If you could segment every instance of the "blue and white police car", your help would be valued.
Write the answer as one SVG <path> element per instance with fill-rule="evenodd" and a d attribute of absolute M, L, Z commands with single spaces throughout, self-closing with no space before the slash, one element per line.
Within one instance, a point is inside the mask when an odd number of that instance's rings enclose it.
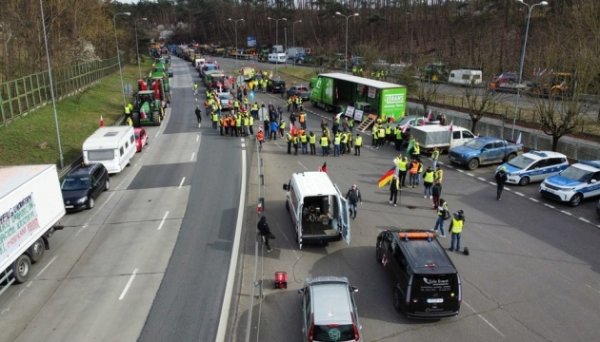
<path fill-rule="evenodd" d="M 572 165 L 557 175 L 546 178 L 541 184 L 540 191 L 543 196 L 548 198 L 563 202 L 567 202 L 574 207 L 579 205 L 582 199 L 600 195 L 600 160 L 595 161 L 581 161 Z"/>
<path fill-rule="evenodd" d="M 532 182 L 540 182 L 549 176 L 553 176 L 566 169 L 569 165 L 567 157 L 563 154 L 551 151 L 532 151 L 520 155 L 501 165 L 497 168 L 496 173 L 503 165 L 506 169 L 507 177 L 507 183 L 522 185 L 526 185 Z"/>

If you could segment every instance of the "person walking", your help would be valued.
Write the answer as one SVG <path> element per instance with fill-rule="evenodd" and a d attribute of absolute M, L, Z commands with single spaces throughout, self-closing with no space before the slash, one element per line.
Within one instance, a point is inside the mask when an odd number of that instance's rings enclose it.
<path fill-rule="evenodd" d="M 270 140 L 277 140 L 277 138 L 279 126 L 277 121 L 270 121 Z"/>
<path fill-rule="evenodd" d="M 401 190 L 400 180 L 399 179 L 395 173 L 390 183 L 390 195 L 389 204 L 394 206 L 395 207 L 397 206 L 397 202 L 398 194 Z"/>
<path fill-rule="evenodd" d="M 362 206 L 362 198 L 360 190 L 358 189 L 356 184 L 353 184 L 351 188 L 348 191 L 345 197 L 348 201 L 349 205 L 350 215 L 352 219 L 355 219 L 357 214 L 358 205 L 359 201 Z"/>
<path fill-rule="evenodd" d="M 506 168 L 507 167 L 503 166 L 495 173 L 495 178 L 497 186 L 497 193 L 496 200 L 500 200 L 504 187 L 505 182 L 506 184 L 507 178 Z"/>
<path fill-rule="evenodd" d="M 450 224 L 449 230 L 451 234 L 451 247 L 448 249 L 451 251 L 455 251 L 460 252 L 460 241 L 463 228 L 465 219 L 463 210 L 459 210 L 453 214 L 452 220 Z"/>
<path fill-rule="evenodd" d="M 432 163 L 432 169 L 434 170 L 436 169 L 440 154 L 438 147 L 434 147 L 434 148 L 431 155 Z"/>
<path fill-rule="evenodd" d="M 263 128 L 259 126 L 256 136 L 256 138 L 259 144 L 259 151 L 263 150 L 262 149 L 262 145 L 264 141 L 264 135 Z"/>
<path fill-rule="evenodd" d="M 360 152 L 362 144 L 362 138 L 359 133 L 357 133 L 355 138 L 354 143 L 355 156 L 360 156 Z"/>
<path fill-rule="evenodd" d="M 431 189 L 431 192 L 433 204 L 433 209 L 437 209 L 439 205 L 440 201 L 441 191 L 442 193 L 442 187 L 440 183 L 434 183 Z"/>
<path fill-rule="evenodd" d="M 435 225 L 433 229 L 434 233 L 435 232 L 439 229 L 441 238 L 442 237 L 446 237 L 446 236 L 444 232 L 444 221 L 448 219 L 450 216 L 448 206 L 445 200 L 444 199 L 440 199 L 440 204 L 437 209 L 437 217 Z"/>
<path fill-rule="evenodd" d="M 434 172 L 434 183 L 438 183 L 441 185 L 443 181 L 443 171 L 441 165 L 436 165 L 436 168 Z"/>
<path fill-rule="evenodd" d="M 257 228 L 261 237 L 261 239 L 264 243 L 267 248 L 267 252 L 271 252 L 272 250 L 271 245 L 270 247 L 269 239 L 273 239 L 275 237 L 274 236 L 271 232 L 269 226 L 267 222 L 266 216 L 262 216 L 259 221 L 257 225 Z"/>
<path fill-rule="evenodd" d="M 201 111 L 199 105 L 197 105 L 195 109 L 195 114 L 197 119 L 197 123 L 199 128 L 201 127 Z"/>
<path fill-rule="evenodd" d="M 423 175 L 424 193 L 424 198 L 430 197 L 428 198 L 432 200 L 432 189 L 434 177 L 434 172 L 431 167 L 427 167 Z"/>

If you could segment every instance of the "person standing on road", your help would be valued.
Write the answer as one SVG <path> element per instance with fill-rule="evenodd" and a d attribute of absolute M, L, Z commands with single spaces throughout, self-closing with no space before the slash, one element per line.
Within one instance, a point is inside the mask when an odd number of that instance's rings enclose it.
<path fill-rule="evenodd" d="M 195 113 L 197 120 L 198 127 L 201 127 L 201 111 L 199 106 L 197 104 L 195 111 Z"/>
<path fill-rule="evenodd" d="M 434 172 L 434 181 L 435 183 L 439 183 L 441 185 L 443 181 L 443 171 L 441 165 L 436 165 L 436 168 Z"/>
<path fill-rule="evenodd" d="M 451 233 L 451 247 L 448 249 L 451 251 L 455 251 L 460 252 L 460 241 L 461 235 L 463 228 L 465 219 L 463 210 L 459 210 L 453 215 L 449 230 Z"/>
<path fill-rule="evenodd" d="M 439 147 L 434 147 L 434 148 L 431 155 L 432 163 L 432 169 L 435 170 L 437 166 L 437 163 L 439 159 L 440 152 L 438 148 Z"/>
<path fill-rule="evenodd" d="M 506 184 L 507 178 L 506 168 L 507 167 L 503 166 L 495 173 L 495 178 L 497 186 L 497 193 L 496 200 L 500 200 L 504 187 L 505 182 Z"/>
<path fill-rule="evenodd" d="M 359 133 L 357 133 L 355 138 L 354 143 L 355 156 L 360 156 L 360 152 L 362 144 L 362 138 Z"/>
<path fill-rule="evenodd" d="M 442 187 L 440 183 L 435 182 L 432 187 L 431 190 L 432 199 L 433 203 L 433 209 L 437 209 L 439 206 L 440 202 L 440 198 L 442 190 Z"/>
<path fill-rule="evenodd" d="M 267 222 L 266 216 L 262 216 L 259 221 L 257 225 L 257 228 L 261 237 L 261 239 L 264 243 L 267 248 L 267 252 L 271 252 L 272 250 L 270 245 L 269 240 L 270 239 L 274 238 L 274 236 L 271 232 L 269 226 Z"/>
<path fill-rule="evenodd" d="M 397 204 L 398 193 L 401 192 L 401 188 L 400 181 L 396 174 L 394 174 L 391 182 L 390 183 L 390 195 L 389 204 L 395 206 L 396 208 Z"/>
<path fill-rule="evenodd" d="M 446 237 L 446 236 L 444 232 L 444 221 L 448 219 L 450 215 L 447 203 L 444 199 L 440 199 L 440 204 L 437 209 L 437 217 L 435 225 L 433 229 L 434 232 L 438 230 L 439 229 L 441 238 L 442 237 Z"/>
<path fill-rule="evenodd" d="M 423 175 L 424 193 L 424 198 L 430 197 L 428 198 L 432 200 L 432 189 L 434 178 L 434 172 L 431 167 L 427 167 Z"/>
<path fill-rule="evenodd" d="M 362 206 L 362 198 L 360 190 L 358 189 L 356 184 L 353 184 L 351 188 L 350 188 L 345 196 L 349 203 L 350 215 L 352 219 L 355 219 L 357 214 L 358 205 L 359 201 Z"/>
<path fill-rule="evenodd" d="M 316 135 L 311 131 L 309 132 L 308 141 L 309 139 L 310 153 L 312 155 L 316 155 Z"/>

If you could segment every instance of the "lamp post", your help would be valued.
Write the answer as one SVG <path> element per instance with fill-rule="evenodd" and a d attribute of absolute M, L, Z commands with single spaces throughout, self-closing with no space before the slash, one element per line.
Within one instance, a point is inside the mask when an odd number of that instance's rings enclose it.
<path fill-rule="evenodd" d="M 235 19 L 229 18 L 226 20 L 233 22 L 234 24 L 235 39 L 235 43 L 236 57 L 235 56 L 236 62 L 236 70 L 238 66 L 238 54 L 237 35 L 237 23 L 239 22 L 243 22 L 246 20 L 243 18 Z"/>
<path fill-rule="evenodd" d="M 348 50 L 348 28 L 349 20 L 351 17 L 355 17 L 359 16 L 359 13 L 355 13 L 350 15 L 344 15 L 338 11 L 339 12 L 335 12 L 335 15 L 343 17 L 346 19 L 345 39 L 345 72 L 347 72 Z"/>
<path fill-rule="evenodd" d="M 137 22 L 140 21 L 145 21 L 149 20 L 145 17 L 137 19 L 134 22 L 135 37 L 136 45 L 136 52 L 138 69 L 139 75 L 139 79 L 141 79 L 142 78 L 141 73 L 140 61 L 139 52 L 139 48 L 137 30 Z"/>
<path fill-rule="evenodd" d="M 120 15 L 130 16 L 132 14 L 129 12 L 119 12 L 113 15 L 113 25 L 115 38 L 117 53 L 118 61 L 120 76 L 121 87 L 123 99 L 123 105 L 127 104 L 126 103 L 126 100 L 124 86 L 123 76 L 119 50 L 118 43 L 117 33 L 116 28 L 116 17 Z"/>
<path fill-rule="evenodd" d="M 511 139 L 514 140 L 514 134 L 516 122 L 517 114 L 517 110 L 519 106 L 520 98 L 520 92 L 522 80 L 523 69 L 528 37 L 529 26 L 533 8 L 537 6 L 547 6 L 549 3 L 546 1 L 541 1 L 538 3 L 531 5 L 527 4 L 522 0 L 517 0 L 517 2 L 527 7 L 528 9 L 528 14 L 527 18 L 525 35 L 522 49 L 519 67 L 519 75 L 517 89 L 517 99 L 515 107 L 515 110 L 512 127 Z"/>
<path fill-rule="evenodd" d="M 295 24 L 300 23 L 302 23 L 302 20 L 297 20 L 292 23 L 292 47 L 295 47 Z"/>
<path fill-rule="evenodd" d="M 64 160 L 61 143 L 59 126 L 58 122 L 56 104 L 53 81 L 51 66 L 48 46 L 46 30 L 44 14 L 42 0 L 40 0 L 40 8 L 44 39 L 46 56 L 48 69 L 49 81 L 52 103 L 55 125 L 57 136 L 59 155 L 60 166 L 62 170 L 64 167 Z"/>
<path fill-rule="evenodd" d="M 272 20 L 276 22 L 276 44 L 274 45 L 278 45 L 278 22 L 281 21 L 287 21 L 287 18 L 284 17 L 280 18 L 275 18 L 269 17 L 266 19 L 271 20 Z M 277 76 L 278 74 L 278 56 L 280 55 L 277 55 L 276 61 L 275 72 Z"/>

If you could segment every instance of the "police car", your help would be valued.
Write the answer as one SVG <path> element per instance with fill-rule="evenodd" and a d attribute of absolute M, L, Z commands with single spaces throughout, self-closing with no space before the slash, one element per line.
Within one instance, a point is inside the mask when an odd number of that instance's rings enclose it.
<path fill-rule="evenodd" d="M 545 197 L 563 202 L 567 202 L 573 207 L 578 206 L 583 198 L 588 198 L 600 195 L 600 160 L 595 161 L 581 161 L 572 165 L 557 175 L 546 178 L 541 184 L 540 189 L 541 194 Z"/>
<path fill-rule="evenodd" d="M 503 165 L 506 169 L 507 177 L 507 183 L 518 184 L 523 186 L 533 182 L 541 182 L 546 178 L 557 174 L 568 167 L 569 163 L 567 157 L 563 154 L 551 151 L 532 151 L 518 156 L 503 164 L 497 168 L 496 173 Z"/>

